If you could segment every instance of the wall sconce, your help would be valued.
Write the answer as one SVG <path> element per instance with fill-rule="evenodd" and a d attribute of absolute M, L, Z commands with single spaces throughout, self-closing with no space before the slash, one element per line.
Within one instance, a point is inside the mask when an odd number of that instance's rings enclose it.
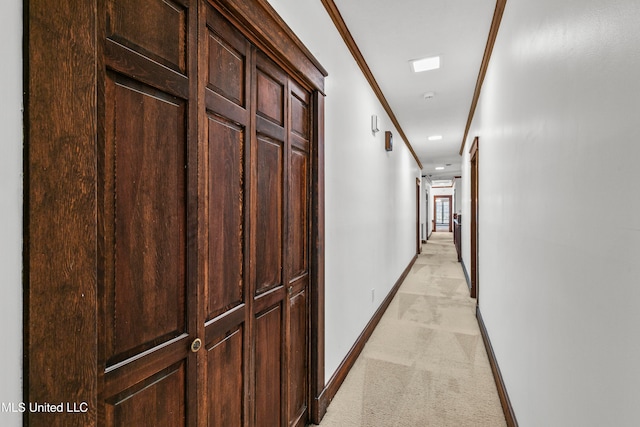
<path fill-rule="evenodd" d="M 392 151 L 393 147 L 393 136 L 391 132 L 389 131 L 385 131 L 385 150 L 388 151 Z"/>
<path fill-rule="evenodd" d="M 371 118 L 371 129 L 373 134 L 377 133 L 379 131 L 378 124 L 378 120 L 377 115 L 372 115 Z"/>

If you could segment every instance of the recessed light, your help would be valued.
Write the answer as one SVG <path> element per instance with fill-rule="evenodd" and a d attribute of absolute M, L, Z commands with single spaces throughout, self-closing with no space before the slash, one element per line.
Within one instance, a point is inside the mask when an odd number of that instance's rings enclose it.
<path fill-rule="evenodd" d="M 430 141 L 442 140 L 443 137 L 440 135 L 432 135 L 434 136 L 429 136 L 428 139 Z"/>
<path fill-rule="evenodd" d="M 436 167 L 435 170 L 443 170 L 446 168 L 442 166 L 439 167 Z"/>
<path fill-rule="evenodd" d="M 411 61 L 413 71 L 417 73 L 420 72 L 432 70 L 440 68 L 440 59 L 439 55 L 434 57 L 430 57 Z"/>

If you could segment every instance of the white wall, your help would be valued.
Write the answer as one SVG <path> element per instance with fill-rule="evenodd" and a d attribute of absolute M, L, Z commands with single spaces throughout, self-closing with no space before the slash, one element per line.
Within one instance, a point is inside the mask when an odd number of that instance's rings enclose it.
<path fill-rule="evenodd" d="M 0 51 L 3 55 L 3 64 L 0 69 L 0 139 L 2 147 L 0 161 L 0 267 L 2 296 L 0 298 L 0 341 L 3 347 L 0 356 L 0 403 L 17 403 L 22 401 L 22 288 L 21 284 L 22 218 L 22 32 L 22 2 L 18 0 L 8 0 L 3 3 L 3 11 L 0 15 Z M 21 425 L 21 414 L 17 413 L 13 414 L 0 411 L 0 426 L 14 426 Z"/>
<path fill-rule="evenodd" d="M 400 138 L 319 0 L 268 0 L 329 73 L 326 82 L 325 129 L 326 183 L 326 286 L 325 361 L 326 381 L 332 376 L 374 313 L 415 254 L 416 194 L 416 178 L 421 177 L 417 164 Z M 395 136 L 393 152 L 384 151 L 384 130 L 391 130 Z M 372 114 L 378 115 L 380 132 L 372 136 L 370 123 Z M 375 288 L 375 299 L 371 298 Z"/>
<path fill-rule="evenodd" d="M 480 213 L 479 282 L 480 306 L 520 427 L 609 426 L 640 426 L 640 308 L 640 166 L 639 116 L 640 108 L 640 3 L 636 0 L 597 1 L 591 0 L 508 0 L 464 158 L 464 189 L 468 189 L 468 148 L 474 136 L 479 135 Z M 605 202 L 618 208 L 615 218 L 605 216 Z M 464 222 L 469 218 L 468 191 L 465 191 Z M 468 249 L 464 261 L 470 266 Z"/>
<path fill-rule="evenodd" d="M 459 213 L 461 212 L 462 200 L 462 181 L 460 178 L 456 178 L 454 181 L 453 185 L 454 189 L 454 196 L 453 200 L 454 208 L 454 213 Z"/>

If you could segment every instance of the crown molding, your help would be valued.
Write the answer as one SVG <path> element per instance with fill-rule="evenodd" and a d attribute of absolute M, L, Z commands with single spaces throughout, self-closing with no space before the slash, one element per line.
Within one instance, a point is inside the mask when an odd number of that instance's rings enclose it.
<path fill-rule="evenodd" d="M 321 0 L 321 1 L 328 13 L 341 36 L 373 90 L 398 132 L 401 138 L 411 153 L 421 170 L 423 166 L 397 119 L 378 84 L 355 41 L 341 15 L 336 5 L 333 0 Z"/>
<path fill-rule="evenodd" d="M 493 49 L 507 0 L 497 0 L 487 42 L 484 53 L 476 84 L 469 114 L 466 125 L 465 130 L 460 149 L 459 154 L 462 155 L 466 141 L 475 112 L 481 91 L 484 79 L 486 74 Z"/>

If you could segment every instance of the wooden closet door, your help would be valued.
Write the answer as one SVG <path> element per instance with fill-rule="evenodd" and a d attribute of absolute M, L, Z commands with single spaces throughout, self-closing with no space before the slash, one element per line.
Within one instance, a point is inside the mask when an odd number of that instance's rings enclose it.
<path fill-rule="evenodd" d="M 203 36 L 205 61 L 202 77 L 205 81 L 204 139 L 206 143 L 206 226 L 202 228 L 207 237 L 207 261 L 204 298 L 205 302 L 206 394 L 206 426 L 231 427 L 248 425 L 249 419 L 251 362 L 248 342 L 251 328 L 250 306 L 248 253 L 250 230 L 248 211 L 250 180 L 250 158 L 251 124 L 250 116 L 252 48 L 248 41 L 208 4 L 205 8 L 206 24 Z"/>
<path fill-rule="evenodd" d="M 88 409 L 82 413 L 27 413 L 24 420 L 28 425 L 285 427 L 303 425 L 309 419 L 310 341 L 314 340 L 313 383 L 315 419 L 320 418 L 326 405 L 319 397 L 324 386 L 323 295 L 323 109 L 324 71 L 265 0 L 92 0 L 56 8 L 42 2 L 31 2 L 24 15 L 30 36 L 26 41 L 25 156 L 25 400 L 35 402 L 65 401 Z M 313 259 L 313 287 L 310 283 L 310 255 Z M 314 312 L 310 321 L 310 293 Z"/>
<path fill-rule="evenodd" d="M 284 263 L 285 235 L 286 171 L 288 167 L 286 152 L 287 75 L 263 55 L 258 53 L 255 71 L 255 114 L 256 126 L 253 149 L 254 163 L 253 175 L 254 189 L 252 209 L 252 218 L 254 229 L 252 249 L 253 281 L 253 307 L 254 329 L 252 350 L 255 363 L 255 409 L 254 418 L 255 426 L 282 426 L 285 418 L 284 403 L 286 398 L 284 385 L 286 378 L 285 342 L 286 326 L 286 295 Z"/>
<path fill-rule="evenodd" d="M 100 100 L 103 121 L 98 139 L 99 177 L 98 193 L 99 266 L 98 275 L 100 305 L 99 342 L 99 374 L 102 387 L 100 417 L 106 426 L 183 426 L 194 420 L 197 370 L 194 352 L 189 350 L 196 333 L 195 314 L 197 310 L 193 256 L 195 248 L 190 231 L 196 227 L 193 214 L 195 194 L 190 187 L 194 174 L 195 136 L 192 124 L 195 111 L 193 70 L 190 51 L 195 48 L 187 30 L 195 23 L 195 8 L 186 0 L 148 0 L 143 5 L 127 0 L 106 0 L 100 14 L 104 31 L 102 42 L 104 73 L 99 76 Z"/>
<path fill-rule="evenodd" d="M 308 304 L 309 268 L 309 195 L 310 94 L 297 85 L 277 66 L 262 54 L 258 52 L 255 71 L 256 129 L 253 148 L 254 164 L 254 192 L 252 208 L 253 228 L 252 263 L 255 267 L 253 279 L 253 309 L 254 317 L 253 352 L 255 364 L 255 426 L 301 426 L 306 424 L 308 416 L 309 309 Z"/>
<path fill-rule="evenodd" d="M 311 139 L 311 94 L 294 82 L 289 81 L 289 99 L 288 160 L 289 166 L 288 174 L 287 223 L 286 278 L 288 299 L 287 304 L 287 355 L 288 417 L 289 425 L 298 427 L 306 425 L 309 409 L 309 316 L 310 258 L 309 244 L 310 240 L 310 161 Z"/>
<path fill-rule="evenodd" d="M 103 412 L 106 425 L 190 425 L 223 427 L 246 426 L 301 426 L 307 423 L 309 400 L 309 193 L 311 128 L 310 95 L 208 3 L 200 2 L 198 15 L 194 4 L 160 0 L 146 0 L 144 14 L 138 4 L 123 0 L 107 0 L 105 10 L 104 136 L 100 156 L 102 179 L 99 217 L 104 264 L 100 274 L 102 314 Z"/>

